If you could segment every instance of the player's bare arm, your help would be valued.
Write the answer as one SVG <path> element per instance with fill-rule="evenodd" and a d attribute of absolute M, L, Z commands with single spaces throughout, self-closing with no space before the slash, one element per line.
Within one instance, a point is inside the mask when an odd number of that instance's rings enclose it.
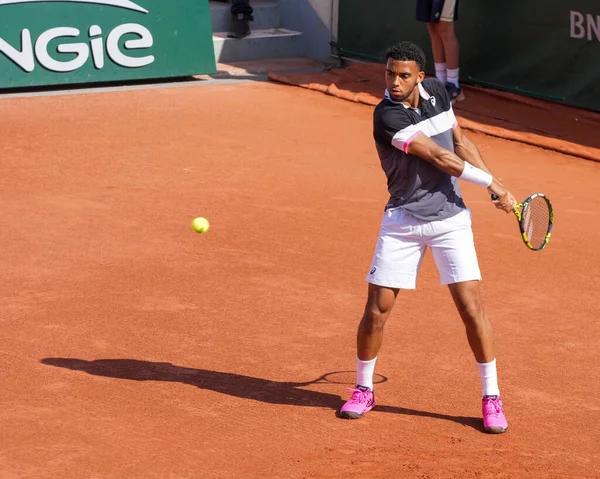
<path fill-rule="evenodd" d="M 493 174 L 485 162 L 481 154 L 476 146 L 467 136 L 458 124 L 453 131 L 453 137 L 455 152 L 460 158 L 474 166 L 479 168 L 493 176 Z M 492 194 L 498 194 L 490 189 L 487 190 Z M 493 202 L 499 207 L 498 201 Z M 503 185 L 496 179 L 501 186 Z"/>
<path fill-rule="evenodd" d="M 510 192 L 493 176 L 488 167 L 480 168 L 477 156 L 483 162 L 481 156 L 473 143 L 462 134 L 463 148 L 466 152 L 466 156 L 470 159 L 475 158 L 475 164 L 440 146 L 424 134 L 420 133 L 412 139 L 406 148 L 407 152 L 432 164 L 441 170 L 453 176 L 458 177 L 482 186 L 486 186 L 490 192 L 499 197 L 493 202 L 498 208 L 508 213 L 512 212 L 517 202 Z"/>
<path fill-rule="evenodd" d="M 456 125 L 453 131 L 453 137 L 455 152 L 463 161 L 466 161 L 475 166 L 485 171 L 491 175 L 493 174 L 487 165 L 475 144 L 465 135 L 462 129 L 459 125 Z"/>

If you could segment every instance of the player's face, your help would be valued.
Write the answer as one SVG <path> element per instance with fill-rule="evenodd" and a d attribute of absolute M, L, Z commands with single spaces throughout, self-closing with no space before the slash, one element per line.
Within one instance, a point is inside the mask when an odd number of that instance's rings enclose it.
<path fill-rule="evenodd" d="M 387 62 L 386 67 L 386 86 L 393 101 L 400 102 L 406 100 L 415 90 L 416 86 L 424 79 L 424 74 L 414 61 L 403 61 L 395 60 L 390 58 Z"/>

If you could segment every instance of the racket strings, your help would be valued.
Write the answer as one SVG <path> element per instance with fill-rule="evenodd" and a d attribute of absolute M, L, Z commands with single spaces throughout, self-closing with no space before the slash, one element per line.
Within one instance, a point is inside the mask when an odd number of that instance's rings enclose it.
<path fill-rule="evenodd" d="M 522 224 L 523 228 L 528 240 L 534 249 L 542 246 L 546 240 L 546 236 L 549 230 L 550 218 L 550 213 L 548 205 L 544 198 L 540 197 L 534 197 L 525 208 L 523 213 Z"/>

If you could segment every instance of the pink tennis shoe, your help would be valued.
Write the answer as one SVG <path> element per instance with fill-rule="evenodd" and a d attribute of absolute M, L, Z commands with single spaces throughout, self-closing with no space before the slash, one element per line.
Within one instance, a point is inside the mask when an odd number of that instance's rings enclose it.
<path fill-rule="evenodd" d="M 348 391 L 353 393 L 351 397 L 341 408 L 339 412 L 339 417 L 347 419 L 357 419 L 363 417 L 365 413 L 371 410 L 375 407 L 375 400 L 373 391 L 370 388 L 361 386 L 356 386 L 356 388 L 349 388 Z"/>
<path fill-rule="evenodd" d="M 483 423 L 485 432 L 492 434 L 500 434 L 505 432 L 508 428 L 508 424 L 503 411 L 503 406 L 499 396 L 485 396 L 482 400 Z"/>
<path fill-rule="evenodd" d="M 361 386 L 354 387 L 346 390 L 353 393 L 351 397 L 339 410 L 339 417 L 346 419 L 356 419 L 361 418 L 368 412 L 374 408 L 376 404 L 373 391 L 369 388 Z M 508 428 L 508 424 L 504 414 L 503 406 L 499 396 L 485 396 L 482 400 L 482 408 L 484 429 L 486 433 L 495 434 L 500 434 L 506 432 Z"/>

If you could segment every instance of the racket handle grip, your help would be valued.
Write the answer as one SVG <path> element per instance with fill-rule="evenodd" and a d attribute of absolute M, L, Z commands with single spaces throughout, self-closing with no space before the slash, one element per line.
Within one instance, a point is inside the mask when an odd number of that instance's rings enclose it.
<path fill-rule="evenodd" d="M 492 193 L 491 195 L 491 199 L 494 201 L 498 200 L 499 198 L 498 196 Z"/>

